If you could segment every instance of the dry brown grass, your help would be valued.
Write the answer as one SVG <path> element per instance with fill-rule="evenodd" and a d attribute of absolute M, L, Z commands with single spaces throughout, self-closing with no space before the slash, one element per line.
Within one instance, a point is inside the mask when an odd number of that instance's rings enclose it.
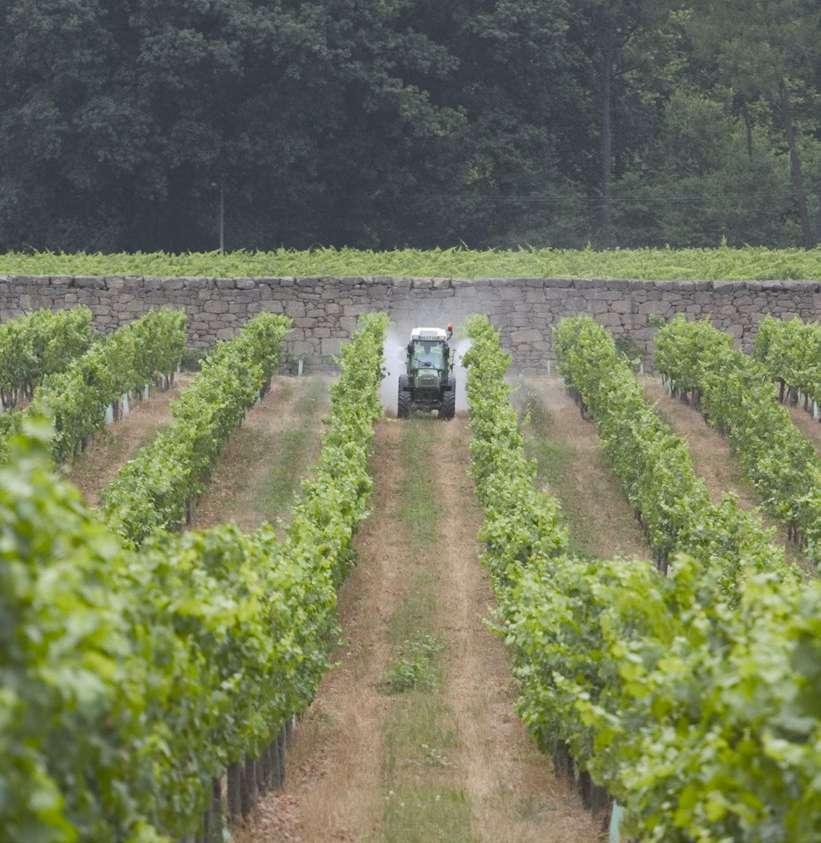
<path fill-rule="evenodd" d="M 484 841 L 523 841 L 594 841 L 600 838 L 598 824 L 583 808 L 577 795 L 553 773 L 549 759 L 537 750 L 514 711 L 516 691 L 504 643 L 489 630 L 484 620 L 492 615 L 494 601 L 488 577 L 480 563 L 477 534 L 482 520 L 469 474 L 468 431 L 465 420 L 457 419 L 447 424 L 433 452 L 443 512 L 442 543 L 436 552 L 441 570 L 439 617 L 440 634 L 448 645 L 445 691 L 449 706 L 455 715 L 458 744 L 451 776 L 461 782 L 471 805 L 475 838 Z"/>
<path fill-rule="evenodd" d="M 219 459 L 208 487 L 197 505 L 194 526 L 199 529 L 231 521 L 247 532 L 256 529 L 260 524 L 286 515 L 293 497 L 315 458 L 320 442 L 323 418 L 327 409 L 328 387 L 331 379 L 318 376 L 301 378 L 275 377 L 270 391 L 260 403 L 250 410 L 242 424 L 232 435 Z M 300 448 L 287 447 L 286 443 L 294 432 L 298 434 Z M 269 493 L 274 484 L 278 493 L 274 496 Z"/>
<path fill-rule="evenodd" d="M 572 546 L 585 554 L 599 558 L 625 557 L 651 559 L 652 553 L 618 479 L 608 466 L 594 424 L 581 418 L 579 409 L 568 395 L 562 382 L 559 378 L 529 377 L 522 387 L 540 402 L 544 420 L 526 430 L 527 437 L 548 440 L 556 455 L 543 478 L 551 493 L 559 499 L 569 527 Z"/>
<path fill-rule="evenodd" d="M 378 427 L 373 465 L 376 481 L 372 514 L 356 538 L 358 562 L 341 592 L 340 609 L 344 640 L 336 655 L 338 663 L 326 676 L 301 724 L 288 759 L 285 792 L 266 799 L 236 839 L 240 843 L 280 840 L 337 841 L 595 841 L 599 839 L 597 825 L 566 785 L 552 774 L 550 761 L 537 751 L 514 712 L 516 692 L 503 643 L 490 632 L 484 621 L 492 611 L 493 600 L 486 574 L 480 564 L 476 535 L 481 521 L 468 471 L 467 428 L 464 419 L 426 425 L 429 444 L 415 452 L 408 444 L 416 432 L 408 423 L 385 419 Z M 380 681 L 410 641 L 423 634 L 439 643 L 435 681 L 402 693 L 380 693 Z M 435 505 L 440 511 L 438 540 L 422 550 L 409 513 L 407 471 L 430 472 Z"/>
<path fill-rule="evenodd" d="M 391 701 L 376 688 L 391 657 L 389 626 L 393 613 L 402 602 L 407 584 L 404 566 L 411 553 L 398 525 L 400 498 L 399 446 L 401 429 L 398 422 L 386 420 L 377 429 L 375 453 L 372 462 L 376 483 L 372 501 L 372 514 L 362 526 L 356 539 L 358 562 L 340 591 L 339 610 L 344 639 L 335 656 L 337 664 L 324 678 L 313 703 L 299 724 L 293 749 L 287 754 L 286 791 L 263 802 L 245 831 L 236 836 L 237 843 L 256 843 L 269 840 L 330 841 L 358 841 L 376 834 L 381 820 L 381 784 L 383 749 L 383 722 Z"/>
<path fill-rule="evenodd" d="M 702 414 L 690 405 L 667 394 L 659 380 L 655 378 L 645 377 L 643 383 L 645 396 L 651 404 L 655 404 L 659 414 L 688 445 L 695 469 L 706 485 L 713 502 L 718 503 L 725 493 L 734 491 L 744 509 L 753 509 L 756 505 L 755 493 L 747 486 L 733 457 L 727 440 L 717 431 L 708 425 Z"/>

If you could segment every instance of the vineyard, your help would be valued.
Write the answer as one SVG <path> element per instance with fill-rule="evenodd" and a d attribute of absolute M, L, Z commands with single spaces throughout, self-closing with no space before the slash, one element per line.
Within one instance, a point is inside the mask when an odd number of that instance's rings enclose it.
<path fill-rule="evenodd" d="M 0 324 L 0 838 L 18 843 L 305 840 L 480 841 L 813 841 L 821 838 L 821 585 L 821 446 L 819 418 L 821 335 L 818 324 L 764 319 L 750 356 L 708 322 L 669 321 L 656 335 L 656 378 L 642 377 L 605 328 L 586 315 L 563 319 L 553 330 L 561 379 L 516 376 L 490 319 L 474 315 L 463 325 L 468 413 L 451 421 L 386 417 L 380 398 L 390 323 L 386 314 L 364 315 L 340 353 L 335 380 L 280 375 L 290 318 L 262 312 L 182 374 L 187 322 L 181 310 L 157 309 L 104 336 L 95 334 L 88 309 L 37 312 Z M 569 253 L 453 253 L 431 257 L 424 274 L 638 274 L 640 253 L 590 253 L 587 265 Z M 200 260 L 221 262 L 225 274 L 367 274 L 364 253 L 140 256 L 142 272 L 194 274 Z M 754 277 L 761 250 L 644 255 L 666 277 Z M 21 274 L 129 272 L 126 256 L 5 255 L 1 271 Z M 369 272 L 416 272 L 413 256 L 397 252 Z M 820 277 L 811 251 L 797 277 Z M 722 469 L 706 479 L 699 467 L 708 462 Z"/>
<path fill-rule="evenodd" d="M 765 247 L 730 248 L 725 246 L 712 249 L 657 249 L 575 250 L 524 248 L 513 250 L 474 250 L 466 248 L 380 251 L 322 248 L 306 251 L 282 249 L 267 252 L 189 253 L 185 254 L 151 253 L 107 254 L 11 253 L 0 254 L 0 275 L 37 276 L 80 276 L 229 277 L 338 277 L 350 276 L 451 277 L 611 278 L 658 280 L 821 280 L 821 249 L 769 249 Z"/>

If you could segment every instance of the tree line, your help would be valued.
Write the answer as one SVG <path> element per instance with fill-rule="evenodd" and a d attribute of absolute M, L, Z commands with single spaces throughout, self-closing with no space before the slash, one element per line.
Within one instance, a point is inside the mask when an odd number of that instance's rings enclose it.
<path fill-rule="evenodd" d="M 4 47 L 0 54 L 0 249 L 110 250 L 206 250 L 218 247 L 222 217 L 226 249 L 348 245 L 371 248 L 465 244 L 471 247 L 531 245 L 601 246 L 756 244 L 812 246 L 821 239 L 821 6 L 810 0 L 450 0 L 18 0 L 0 5 Z"/>

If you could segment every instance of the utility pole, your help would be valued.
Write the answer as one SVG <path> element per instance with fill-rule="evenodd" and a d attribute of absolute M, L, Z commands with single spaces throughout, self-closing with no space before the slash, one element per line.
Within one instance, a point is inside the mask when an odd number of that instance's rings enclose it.
<path fill-rule="evenodd" d="M 220 183 L 219 202 L 219 250 L 220 254 L 224 254 L 224 184 L 222 180 Z"/>

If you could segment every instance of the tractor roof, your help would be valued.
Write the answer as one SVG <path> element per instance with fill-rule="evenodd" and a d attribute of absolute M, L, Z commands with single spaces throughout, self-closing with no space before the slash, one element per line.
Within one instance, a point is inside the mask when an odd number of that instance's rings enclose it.
<path fill-rule="evenodd" d="M 447 341 L 448 338 L 447 332 L 443 329 L 432 327 L 419 327 L 412 330 L 411 335 L 411 341 L 416 340 L 430 340 Z"/>

